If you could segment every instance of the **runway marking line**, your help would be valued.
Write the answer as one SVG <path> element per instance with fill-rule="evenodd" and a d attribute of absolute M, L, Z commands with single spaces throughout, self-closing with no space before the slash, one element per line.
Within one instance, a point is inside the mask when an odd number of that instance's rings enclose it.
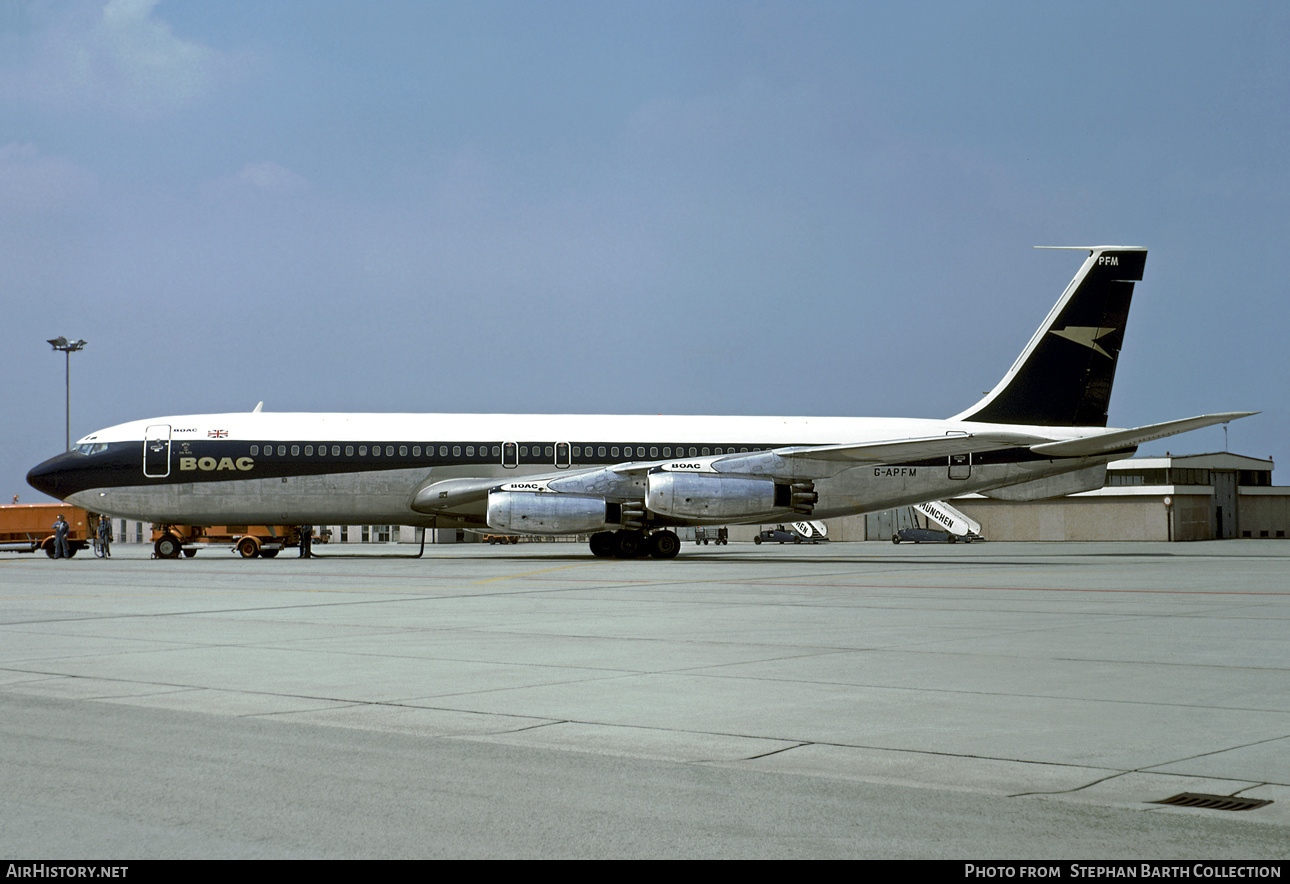
<path fill-rule="evenodd" d="M 595 562 L 578 562 L 578 563 L 534 571 L 499 576 L 471 582 L 470 585 L 480 585 L 498 581 L 522 578 L 575 568 L 585 567 L 589 565 L 596 564 Z"/>

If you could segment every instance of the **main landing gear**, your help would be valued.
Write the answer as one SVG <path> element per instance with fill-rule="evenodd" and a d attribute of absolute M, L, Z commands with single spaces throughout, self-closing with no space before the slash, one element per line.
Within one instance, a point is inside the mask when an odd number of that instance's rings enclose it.
<path fill-rule="evenodd" d="M 638 530 L 620 530 L 613 532 L 599 532 L 592 535 L 589 546 L 594 556 L 607 558 L 612 557 L 627 559 L 651 556 L 658 559 L 669 559 L 677 557 L 681 544 L 678 534 L 669 530 L 660 530 L 647 534 Z"/>

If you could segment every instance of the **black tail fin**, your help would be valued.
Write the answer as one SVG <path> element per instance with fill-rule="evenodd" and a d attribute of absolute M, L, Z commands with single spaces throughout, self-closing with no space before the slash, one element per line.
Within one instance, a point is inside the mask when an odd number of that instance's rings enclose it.
<path fill-rule="evenodd" d="M 1103 246 L 1088 248 L 1090 255 L 1008 373 L 985 398 L 953 419 L 1008 424 L 1105 427 L 1111 391 L 1135 282 L 1142 279 L 1147 250 L 1135 247 Z"/>

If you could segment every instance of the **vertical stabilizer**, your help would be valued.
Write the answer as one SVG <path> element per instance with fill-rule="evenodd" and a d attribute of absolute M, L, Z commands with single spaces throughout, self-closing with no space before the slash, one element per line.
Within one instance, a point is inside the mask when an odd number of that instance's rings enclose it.
<path fill-rule="evenodd" d="M 1007 424 L 1106 427 L 1111 392 L 1135 283 L 1142 279 L 1147 249 L 1135 247 L 1102 246 L 1085 248 L 1091 253 L 1011 369 L 987 396 L 953 419 Z"/>

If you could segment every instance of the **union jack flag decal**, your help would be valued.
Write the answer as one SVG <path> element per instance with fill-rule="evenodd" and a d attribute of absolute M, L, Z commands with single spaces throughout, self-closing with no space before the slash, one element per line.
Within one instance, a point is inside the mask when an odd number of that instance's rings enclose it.
<path fill-rule="evenodd" d="M 207 434 L 209 438 L 224 438 L 228 436 L 228 430 L 209 430 Z"/>

